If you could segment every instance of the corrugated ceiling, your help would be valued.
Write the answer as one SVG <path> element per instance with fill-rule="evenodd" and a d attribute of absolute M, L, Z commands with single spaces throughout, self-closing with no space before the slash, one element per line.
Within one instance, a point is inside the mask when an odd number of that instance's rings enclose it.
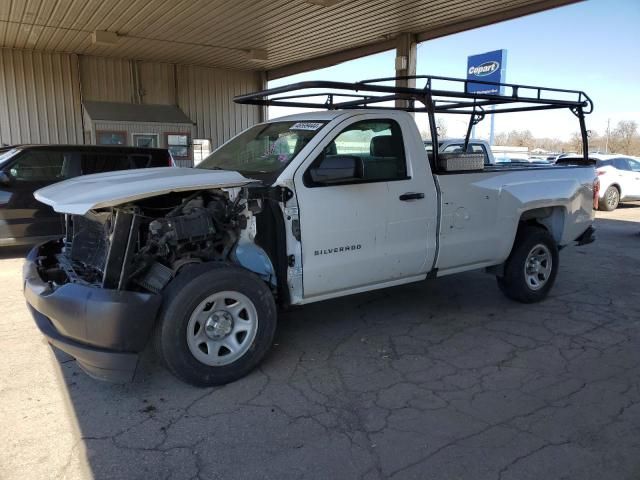
<path fill-rule="evenodd" d="M 331 7 L 324 7 L 297 0 L 222 0 L 1 0 L 0 5 L 0 47 L 42 50 L 206 66 L 259 70 L 269 70 L 347 49 L 384 42 L 401 32 L 445 34 L 565 4 L 573 0 L 370 0 L 345 0 Z M 101 46 L 91 44 L 91 33 L 95 30 L 106 30 L 121 35 L 116 45 Z M 265 49 L 269 60 L 260 62 L 249 60 L 245 51 L 251 49 Z"/>

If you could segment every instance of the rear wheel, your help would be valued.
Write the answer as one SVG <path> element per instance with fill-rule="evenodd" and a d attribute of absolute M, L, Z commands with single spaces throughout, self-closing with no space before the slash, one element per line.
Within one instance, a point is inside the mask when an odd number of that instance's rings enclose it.
<path fill-rule="evenodd" d="M 527 226 L 519 230 L 513 249 L 504 266 L 504 275 L 497 277 L 498 286 L 505 295 L 514 300 L 524 303 L 531 303 L 540 301 L 546 297 L 554 284 L 559 265 L 559 258 L 557 246 L 552 236 L 545 230 L 539 227 Z"/>
<path fill-rule="evenodd" d="M 620 199 L 620 192 L 617 187 L 613 186 L 609 186 L 605 192 L 603 200 L 599 202 L 599 209 L 605 211 L 613 211 L 618 207 Z"/>
<path fill-rule="evenodd" d="M 277 321 L 276 307 L 272 293 L 262 280 L 252 273 L 234 266 L 201 265 L 183 270 L 165 292 L 165 301 L 156 330 L 156 351 L 172 373 L 182 380 L 197 386 L 208 386 L 224 384 L 245 376 L 262 360 L 272 343 Z"/>

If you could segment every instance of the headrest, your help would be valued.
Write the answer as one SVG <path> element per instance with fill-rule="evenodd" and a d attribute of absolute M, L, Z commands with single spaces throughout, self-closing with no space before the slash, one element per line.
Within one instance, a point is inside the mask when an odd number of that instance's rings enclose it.
<path fill-rule="evenodd" d="M 327 155 L 337 155 L 337 148 L 335 142 L 332 141 L 325 149 L 325 152 L 323 152 Z"/>
<path fill-rule="evenodd" d="M 370 155 L 378 157 L 399 157 L 401 150 L 400 138 L 389 135 L 384 135 L 380 136 L 372 137 L 370 144 Z"/>

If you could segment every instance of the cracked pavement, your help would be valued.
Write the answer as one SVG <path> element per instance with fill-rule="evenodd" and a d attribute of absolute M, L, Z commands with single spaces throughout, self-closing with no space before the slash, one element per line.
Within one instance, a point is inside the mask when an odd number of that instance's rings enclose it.
<path fill-rule="evenodd" d="M 474 272 L 296 308 L 281 315 L 275 347 L 260 368 L 246 378 L 221 388 L 197 389 L 177 381 L 147 353 L 134 382 L 124 385 L 105 384 L 86 377 L 69 357 L 52 351 L 34 326 L 22 300 L 19 251 L 5 250 L 0 261 L 0 350 L 5 358 L 0 367 L 0 478 L 7 479 L 265 479 L 520 479 L 640 479 L 640 202 L 610 213 L 598 213 L 596 244 L 563 250 L 557 283 L 549 299 L 536 305 L 520 305 L 504 298 L 490 275 Z"/>

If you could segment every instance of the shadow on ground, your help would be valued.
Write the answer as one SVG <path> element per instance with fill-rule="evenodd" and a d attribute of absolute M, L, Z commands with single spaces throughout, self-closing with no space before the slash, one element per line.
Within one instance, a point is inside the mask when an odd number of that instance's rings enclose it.
<path fill-rule="evenodd" d="M 33 246 L 10 246 L 6 247 L 0 247 L 0 259 L 20 258 L 24 258 L 32 247 Z"/>
<path fill-rule="evenodd" d="M 133 384 L 111 385 L 90 380 L 73 362 L 61 356 L 61 375 L 82 436 L 58 476 L 73 477 L 87 467 L 94 478 L 349 479 L 552 479 L 637 479 L 640 475 L 640 237 L 640 223 L 598 219 L 598 243 L 563 251 L 557 284 L 549 300 L 536 305 L 520 305 L 507 300 L 497 290 L 494 278 L 483 273 L 470 273 L 312 305 L 283 313 L 274 349 L 261 367 L 244 379 L 221 388 L 196 389 L 175 380 L 147 353 Z"/>

